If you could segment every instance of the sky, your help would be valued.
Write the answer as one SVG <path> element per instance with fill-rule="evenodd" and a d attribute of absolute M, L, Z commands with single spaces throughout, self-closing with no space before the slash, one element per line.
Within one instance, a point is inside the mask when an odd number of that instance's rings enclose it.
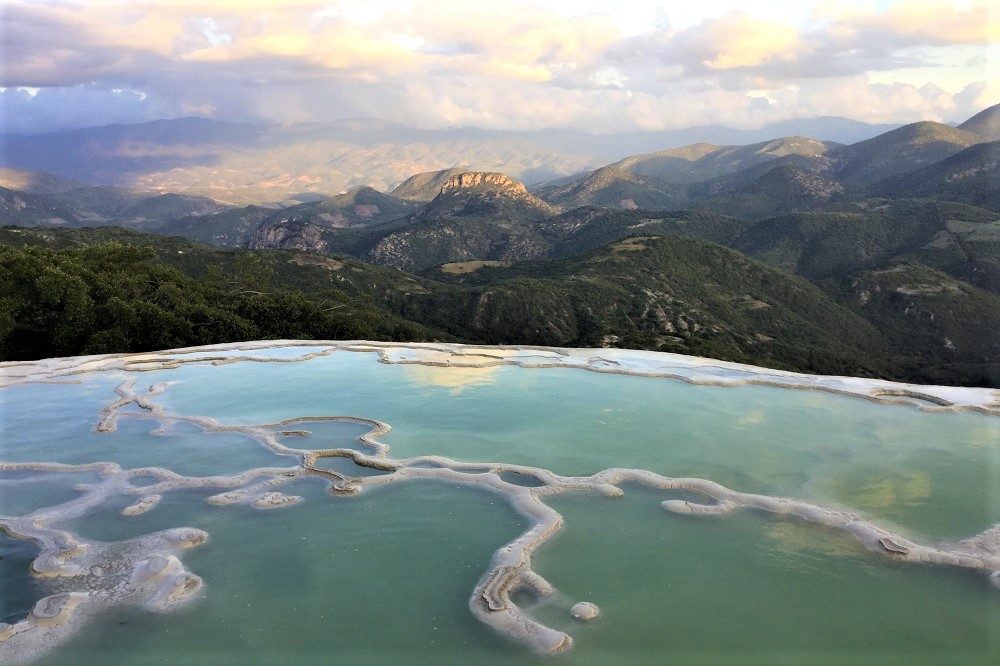
<path fill-rule="evenodd" d="M 70 2 L 0 0 L 0 124 L 4 131 L 25 132 L 196 115 L 232 121 L 289 124 L 365 116 L 421 128 L 478 127 L 510 130 L 565 128 L 603 134 L 718 124 L 747 128 L 788 119 L 832 115 L 879 123 L 960 120 L 1000 100 L 1000 77 L 995 66 L 1000 30 L 1000 11 L 990 11 L 991 0 L 948 2 L 940 0 L 774 0 L 600 1 L 354 0 L 337 2 L 304 0 L 134 0 Z"/>

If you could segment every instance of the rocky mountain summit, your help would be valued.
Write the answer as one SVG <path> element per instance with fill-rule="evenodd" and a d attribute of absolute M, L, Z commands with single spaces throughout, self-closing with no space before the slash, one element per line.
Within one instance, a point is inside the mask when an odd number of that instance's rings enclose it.
<path fill-rule="evenodd" d="M 422 172 L 409 177 L 392 190 L 391 195 L 408 201 L 421 202 L 429 202 L 440 193 L 443 185 L 453 177 L 464 172 L 461 168 L 455 167 L 436 171 Z"/>
<path fill-rule="evenodd" d="M 442 185 L 441 194 L 457 190 L 481 187 L 514 193 L 527 193 L 526 187 L 521 183 L 500 172 L 464 172 L 455 175 L 450 178 Z"/>
<path fill-rule="evenodd" d="M 487 216 L 514 220 L 522 222 L 542 219 L 557 213 L 559 209 L 530 193 L 524 184 L 498 172 L 464 172 L 452 176 L 442 183 L 440 192 L 427 206 L 421 214 L 422 219 L 436 219 L 447 217 Z"/>

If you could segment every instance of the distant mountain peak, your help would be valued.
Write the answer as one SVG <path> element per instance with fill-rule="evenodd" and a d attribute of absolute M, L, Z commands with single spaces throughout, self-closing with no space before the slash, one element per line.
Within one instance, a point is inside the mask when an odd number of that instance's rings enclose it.
<path fill-rule="evenodd" d="M 461 172 L 450 177 L 443 182 L 439 193 L 428 205 L 423 214 L 426 217 L 481 215 L 495 215 L 524 221 L 541 219 L 559 212 L 557 208 L 528 192 L 524 184 L 500 172 Z"/>
<path fill-rule="evenodd" d="M 398 198 L 383 192 L 373 187 L 366 185 L 362 185 L 335 196 L 325 199 L 333 205 L 364 204 L 377 203 L 389 200 L 397 200 Z"/>
<path fill-rule="evenodd" d="M 391 191 L 392 195 L 402 199 L 411 201 L 428 202 L 440 193 L 442 185 L 453 176 L 464 172 L 462 168 L 453 167 L 446 169 L 417 173 L 407 178 Z"/>
<path fill-rule="evenodd" d="M 981 137 L 960 127 L 956 127 L 933 121 L 918 121 L 901 127 L 868 140 L 873 143 L 877 142 L 884 143 L 890 141 L 908 140 L 912 143 L 918 143 L 936 141 L 953 143 L 965 147 L 981 141 Z"/>
<path fill-rule="evenodd" d="M 864 141 L 837 149 L 833 155 L 837 162 L 835 169 L 839 177 L 849 184 L 871 183 L 897 174 L 909 172 L 947 158 L 968 147 L 984 141 L 983 137 L 967 130 L 932 121 L 921 121 L 906 125 Z"/>
<path fill-rule="evenodd" d="M 628 156 L 614 165 L 629 169 L 640 162 L 661 157 L 693 162 L 719 151 L 725 147 L 705 142 L 699 142 L 692 144 L 649 153 Z"/>
<path fill-rule="evenodd" d="M 958 126 L 961 129 L 972 132 L 987 139 L 994 140 L 1000 139 L 1000 104 L 996 104 L 976 114 Z"/>
<path fill-rule="evenodd" d="M 788 155 L 801 155 L 813 157 L 824 155 L 829 149 L 829 143 L 802 136 L 780 137 L 760 144 L 755 153 L 780 157 Z"/>

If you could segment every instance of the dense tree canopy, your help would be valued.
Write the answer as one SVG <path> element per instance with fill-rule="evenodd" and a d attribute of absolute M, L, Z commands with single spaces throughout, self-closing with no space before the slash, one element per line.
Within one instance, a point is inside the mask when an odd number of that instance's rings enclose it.
<path fill-rule="evenodd" d="M 13 360 L 77 354 L 153 350 L 237 340 L 290 338 L 425 339 L 426 331 L 369 307 L 345 301 L 330 303 L 328 296 L 322 303 L 293 290 L 266 290 L 267 273 L 254 256 L 241 257 L 233 274 L 194 279 L 158 260 L 152 248 L 112 243 L 60 250 L 0 246 L 0 357 Z"/>

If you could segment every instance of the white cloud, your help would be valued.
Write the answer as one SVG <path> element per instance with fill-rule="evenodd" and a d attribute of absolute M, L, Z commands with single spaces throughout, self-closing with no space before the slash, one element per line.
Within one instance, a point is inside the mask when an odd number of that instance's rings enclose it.
<path fill-rule="evenodd" d="M 528 0 L 487 5 L 455 0 L 382 1 L 274 0 L 109 0 L 73 4 L 0 0 L 6 33 L 0 43 L 0 100 L 7 127 L 22 129 L 203 113 L 228 119 L 296 122 L 364 115 L 431 127 L 454 125 L 521 128 L 568 127 L 596 131 L 673 128 L 710 122 L 741 126 L 810 115 L 844 115 L 870 121 L 902 121 L 925 117 L 956 119 L 1000 96 L 986 69 L 988 45 L 997 28 L 984 0 L 951 3 L 940 0 L 771 2 L 715 0 L 693 3 Z M 39 88 L 38 95 L 28 98 L 16 88 Z"/>

